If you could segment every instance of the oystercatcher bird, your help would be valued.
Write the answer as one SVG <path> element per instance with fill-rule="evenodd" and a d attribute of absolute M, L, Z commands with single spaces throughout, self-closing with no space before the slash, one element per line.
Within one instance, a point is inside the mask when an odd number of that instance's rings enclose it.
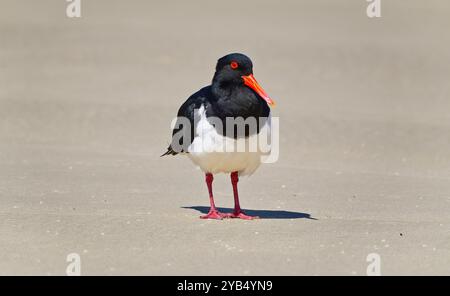
<path fill-rule="evenodd" d="M 186 154 L 205 174 L 211 207 L 209 213 L 199 218 L 208 219 L 239 218 L 249 220 L 259 217 L 246 215 L 242 210 L 239 201 L 237 184 L 240 176 L 252 174 L 260 165 L 263 152 L 259 148 L 251 150 L 249 146 L 249 141 L 263 134 L 270 134 L 270 106 L 274 106 L 274 102 L 257 82 L 253 75 L 253 63 L 245 54 L 235 53 L 224 56 L 218 60 L 212 84 L 201 89 L 188 98 L 179 109 L 172 135 L 172 141 L 167 150 L 162 156 L 169 155 Z M 232 213 L 220 213 L 215 206 L 212 187 L 213 177 L 217 173 L 230 173 L 235 205 Z M 246 124 L 244 130 L 238 128 L 235 121 L 229 121 L 230 118 L 235 120 L 239 118 L 247 122 L 256 122 L 256 125 Z M 242 150 L 234 149 L 228 149 L 229 147 L 246 147 Z M 231 129 L 230 122 L 234 122 Z M 226 144 L 227 149 L 223 149 Z"/>

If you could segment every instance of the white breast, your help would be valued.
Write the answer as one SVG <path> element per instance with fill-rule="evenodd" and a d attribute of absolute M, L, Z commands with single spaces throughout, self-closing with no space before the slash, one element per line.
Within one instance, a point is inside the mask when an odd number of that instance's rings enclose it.
<path fill-rule="evenodd" d="M 237 171 L 241 175 L 250 175 L 258 168 L 261 163 L 261 157 L 269 153 L 261 151 L 260 146 L 253 143 L 258 143 L 259 138 L 270 139 L 270 117 L 260 129 L 258 134 L 254 134 L 247 138 L 241 138 L 235 139 L 223 136 L 218 133 L 213 125 L 207 120 L 204 105 L 198 111 L 200 119 L 195 130 L 195 134 L 193 142 L 188 148 L 188 157 L 205 172 L 212 173 L 229 173 Z M 239 150 L 233 149 L 230 150 L 230 147 L 239 147 L 244 148 Z"/>

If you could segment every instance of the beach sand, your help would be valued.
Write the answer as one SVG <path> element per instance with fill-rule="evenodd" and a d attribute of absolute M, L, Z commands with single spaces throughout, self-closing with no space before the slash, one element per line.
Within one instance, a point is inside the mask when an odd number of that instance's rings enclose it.
<path fill-rule="evenodd" d="M 382 18 L 367 18 L 365 0 L 329 1 L 214 1 L 82 1 L 82 17 L 70 19 L 65 15 L 66 1 L 3 0 L 0 5 L 0 220 L 0 275 L 66 275 L 68 253 L 80 254 L 82 275 L 366 275 L 368 254 L 380 255 L 382 275 L 450 274 L 450 64 L 449 3 L 442 1 L 382 1 Z M 263 165 L 253 176 L 240 179 L 241 205 L 262 218 L 255 221 L 198 219 L 209 205 L 203 174 L 184 156 L 160 158 L 170 140 L 170 123 L 182 102 L 193 92 L 210 83 L 217 58 L 232 52 L 244 52 L 253 59 L 255 77 L 278 104 L 272 114 L 280 119 L 280 157 L 277 163 Z M 227 208 L 234 206 L 229 176 L 217 174 L 214 185 L 217 206 Z"/>

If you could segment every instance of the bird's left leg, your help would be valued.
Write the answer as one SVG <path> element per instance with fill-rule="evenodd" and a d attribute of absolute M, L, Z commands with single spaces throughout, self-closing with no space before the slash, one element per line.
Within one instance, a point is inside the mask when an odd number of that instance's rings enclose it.
<path fill-rule="evenodd" d="M 229 215 L 229 217 L 234 218 L 238 218 L 248 220 L 256 219 L 260 217 L 256 216 L 250 216 L 245 214 L 242 210 L 240 206 L 237 186 L 239 179 L 238 172 L 232 172 L 230 176 L 233 188 L 234 199 L 235 205 L 233 213 Z"/>

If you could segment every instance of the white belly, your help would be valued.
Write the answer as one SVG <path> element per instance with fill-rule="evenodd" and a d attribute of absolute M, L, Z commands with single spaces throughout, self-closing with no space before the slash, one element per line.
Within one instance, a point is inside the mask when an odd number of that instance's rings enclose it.
<path fill-rule="evenodd" d="M 263 156 L 268 154 L 268 152 L 263 152 L 259 145 L 254 143 L 259 143 L 258 140 L 264 135 L 263 139 L 270 138 L 270 119 L 261 127 L 258 134 L 254 134 L 247 138 L 240 138 L 236 139 L 222 136 L 216 130 L 207 120 L 203 105 L 199 110 L 200 119 L 197 125 L 196 132 L 192 143 L 188 148 L 188 157 L 201 169 L 205 172 L 214 174 L 219 173 L 229 173 L 237 171 L 241 175 L 250 175 L 259 167 Z M 240 146 L 240 149 L 234 149 Z M 231 146 L 233 149 L 229 149 Z"/>

